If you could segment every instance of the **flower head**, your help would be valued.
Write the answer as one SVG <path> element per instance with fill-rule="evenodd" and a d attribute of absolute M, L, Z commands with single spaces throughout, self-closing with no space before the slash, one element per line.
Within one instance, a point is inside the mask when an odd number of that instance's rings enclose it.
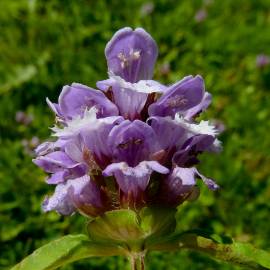
<path fill-rule="evenodd" d="M 56 104 L 47 99 L 47 103 L 56 115 L 57 122 L 52 129 L 53 136 L 57 138 L 54 142 L 45 142 L 36 149 L 37 156 L 34 163 L 50 174 L 47 183 L 56 186 L 54 195 L 45 199 L 43 206 L 44 211 L 56 210 L 60 214 L 69 215 L 76 211 L 88 216 L 97 216 L 107 211 L 122 208 L 140 209 L 145 206 L 156 205 L 163 205 L 174 207 L 189 199 L 197 197 L 198 189 L 196 185 L 197 179 L 201 179 L 213 191 L 219 187 L 213 180 L 203 176 L 195 167 L 202 152 L 216 152 L 221 149 L 220 142 L 216 138 L 219 132 L 209 121 L 196 121 L 196 117 L 208 108 L 212 97 L 205 89 L 203 78 L 199 75 L 186 77 L 167 87 L 152 79 L 153 70 L 158 53 L 157 45 L 152 37 L 142 28 L 133 29 L 126 27 L 116 32 L 107 45 L 105 51 L 108 67 L 109 78 L 97 82 L 97 90 L 74 82 L 71 86 L 64 86 Z"/>
<path fill-rule="evenodd" d="M 258 68 L 262 68 L 269 65 L 270 63 L 270 57 L 264 54 L 259 54 L 258 56 L 257 54 L 256 61 L 256 65 Z"/>
<path fill-rule="evenodd" d="M 207 11 L 204 9 L 199 9 L 196 13 L 194 17 L 195 21 L 199 23 L 204 21 L 207 17 Z"/>

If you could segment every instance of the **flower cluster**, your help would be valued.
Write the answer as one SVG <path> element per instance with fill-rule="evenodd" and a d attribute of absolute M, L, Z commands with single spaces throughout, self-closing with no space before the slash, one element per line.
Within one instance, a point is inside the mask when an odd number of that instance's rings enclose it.
<path fill-rule="evenodd" d="M 198 196 L 197 179 L 201 179 L 212 191 L 218 188 L 214 181 L 200 174 L 195 166 L 198 162 L 198 155 L 204 151 L 215 152 L 221 149 L 220 143 L 216 138 L 218 130 L 207 121 L 195 121 L 196 116 L 206 109 L 211 102 L 211 95 L 205 91 L 204 81 L 201 76 L 188 76 L 170 86 L 166 86 L 152 80 L 153 69 L 158 53 L 157 45 L 150 35 L 142 29 L 123 28 L 115 33 L 107 45 L 105 51 L 108 67 L 109 79 L 97 82 L 98 90 L 76 83 L 63 87 L 57 103 L 46 101 L 56 115 L 56 123 L 52 130 L 56 140 L 43 143 L 36 149 L 37 157 L 33 162 L 49 173 L 47 184 L 56 185 L 54 195 L 46 198 L 43 204 L 44 211 L 56 210 L 60 214 L 69 215 L 76 211 L 88 216 L 97 216 L 114 209 L 125 208 L 137 209 L 151 205 L 159 205 L 175 207 L 184 201 Z"/>

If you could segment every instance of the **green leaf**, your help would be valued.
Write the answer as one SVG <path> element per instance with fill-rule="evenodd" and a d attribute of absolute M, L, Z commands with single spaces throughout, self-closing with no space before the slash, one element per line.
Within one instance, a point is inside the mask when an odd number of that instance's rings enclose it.
<path fill-rule="evenodd" d="M 170 251 L 174 251 L 186 248 L 199 251 L 207 254 L 216 259 L 224 261 L 233 264 L 245 267 L 251 269 L 270 269 L 270 253 L 266 251 L 262 250 L 256 248 L 250 244 L 233 242 L 232 240 L 227 237 L 221 237 L 198 230 L 194 230 L 183 233 L 170 235 L 172 236 L 156 239 L 155 243 L 151 242 L 150 246 L 146 247 L 150 250 Z"/>
<path fill-rule="evenodd" d="M 140 218 L 140 225 L 145 234 L 149 235 L 149 240 L 157 237 L 168 235 L 174 232 L 176 226 L 176 222 L 175 218 L 176 210 L 175 208 L 162 208 L 152 207 L 148 208 L 146 207 L 141 210 L 139 214 Z"/>
<path fill-rule="evenodd" d="M 49 243 L 40 248 L 35 251 L 21 262 L 14 266 L 11 270 L 51 270 L 80 259 L 97 256 L 109 256 L 124 255 L 125 253 L 122 248 L 116 245 L 112 245 L 97 243 L 90 241 L 86 235 L 68 235 L 56 240 Z"/>
<path fill-rule="evenodd" d="M 133 241 L 137 240 L 143 236 L 143 232 L 139 225 L 139 221 L 137 215 L 134 211 L 126 209 L 122 209 L 120 210 L 116 210 L 110 211 L 103 215 L 93 220 L 88 223 L 88 230 L 90 238 L 96 241 L 103 242 L 107 242 L 111 240 L 113 242 L 124 242 Z"/>
<path fill-rule="evenodd" d="M 169 209 L 165 209 L 152 207 L 150 208 L 143 208 L 139 213 L 129 209 L 114 210 L 110 211 L 88 223 L 88 231 L 90 237 L 93 241 L 120 244 L 127 247 L 131 250 L 143 250 L 146 242 L 161 236 L 167 235 L 173 232 L 175 228 L 175 214 L 176 210 L 171 208 Z"/>

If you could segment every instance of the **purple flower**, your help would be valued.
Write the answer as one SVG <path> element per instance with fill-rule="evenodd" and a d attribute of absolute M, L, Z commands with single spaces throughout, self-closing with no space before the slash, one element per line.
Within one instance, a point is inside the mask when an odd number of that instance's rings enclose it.
<path fill-rule="evenodd" d="M 34 116 L 33 118 L 33 115 L 29 114 L 24 113 L 26 112 L 21 111 L 17 111 L 15 117 L 16 122 L 17 122 L 26 126 L 30 124 L 33 120 Z"/>
<path fill-rule="evenodd" d="M 88 216 L 96 216 L 104 212 L 102 200 L 102 193 L 94 182 L 90 177 L 85 175 L 85 176 L 75 179 L 69 180 L 56 186 L 55 192 L 50 198 L 46 198 L 43 203 L 42 207 L 45 212 L 49 211 L 54 210 L 63 215 L 69 215 L 73 213 L 77 210 L 84 214 Z"/>
<path fill-rule="evenodd" d="M 140 80 L 144 80 L 151 79 L 152 77 L 154 65 L 158 54 L 158 49 L 156 43 L 153 39 L 144 29 L 140 28 L 135 29 L 134 32 L 131 28 L 127 27 L 116 32 L 113 37 L 108 43 L 105 49 L 105 53 L 109 70 L 114 74 L 121 77 L 126 81 L 134 83 Z"/>
<path fill-rule="evenodd" d="M 204 183 L 208 186 L 209 189 L 215 190 L 219 187 L 213 180 L 205 177 L 198 172 L 196 168 L 192 167 L 191 168 L 175 167 L 171 173 L 167 178 L 164 178 L 160 186 L 160 193 L 159 195 L 163 203 L 170 205 L 178 205 L 187 199 L 194 196 L 197 192 L 196 181 L 196 177 L 202 179 Z M 170 194 L 170 196 L 167 195 Z"/>
<path fill-rule="evenodd" d="M 86 173 L 85 166 L 81 163 L 75 161 L 71 159 L 69 155 L 67 155 L 67 153 L 63 151 L 54 151 L 44 156 L 40 156 L 33 160 L 34 163 L 48 173 L 51 173 L 51 176 L 47 179 L 47 183 L 50 184 L 58 184 L 63 182 L 69 179 L 76 178 L 82 176 Z"/>
<path fill-rule="evenodd" d="M 160 116 L 169 116 L 174 117 L 177 112 L 184 113 L 198 105 L 202 101 L 204 94 L 204 84 L 203 79 L 199 76 L 194 77 L 192 76 L 187 76 L 182 80 L 167 88 L 163 95 L 154 103 L 150 105 L 148 111 L 151 116 L 155 115 Z"/>
<path fill-rule="evenodd" d="M 118 115 L 118 110 L 116 106 L 101 92 L 78 83 L 74 83 L 70 86 L 64 86 L 61 93 L 59 97 L 58 104 L 53 103 L 47 98 L 47 102 L 50 107 L 60 119 L 65 120 L 69 120 L 84 115 L 85 111 L 95 107 L 97 111 L 97 118 Z"/>
<path fill-rule="evenodd" d="M 158 52 L 156 43 L 146 31 L 140 28 L 133 30 L 127 27 L 117 31 L 107 45 L 105 51 L 108 67 L 109 78 L 96 83 L 98 90 L 76 83 L 63 87 L 57 104 L 47 99 L 48 104 L 57 117 L 55 125 L 52 129 L 55 141 L 46 142 L 37 147 L 34 163 L 50 175 L 46 183 L 56 186 L 54 194 L 46 198 L 43 204 L 44 211 L 54 210 L 63 215 L 69 215 L 76 211 L 88 216 L 97 216 L 107 211 L 126 207 L 136 209 L 153 204 L 175 207 L 184 201 L 196 198 L 198 194 L 197 179 L 201 179 L 212 191 L 218 188 L 214 181 L 203 176 L 195 167 L 199 160 L 199 155 L 205 152 L 217 152 L 221 150 L 221 144 L 217 137 L 219 131 L 208 121 L 196 121 L 196 117 L 210 106 L 212 96 L 205 89 L 204 81 L 200 75 L 188 76 L 168 87 L 151 79 Z"/>
<path fill-rule="evenodd" d="M 256 61 L 256 65 L 258 68 L 262 68 L 270 64 L 270 57 L 264 54 L 259 54 L 258 56 L 257 54 Z"/>
<path fill-rule="evenodd" d="M 207 17 L 207 11 L 205 9 L 201 9 L 197 11 L 194 18 L 196 22 L 197 22 L 199 23 L 204 21 Z"/>
<path fill-rule="evenodd" d="M 140 13 L 142 16 L 146 16 L 151 14 L 154 10 L 154 3 L 150 2 L 148 2 L 146 3 L 141 6 Z"/>
<path fill-rule="evenodd" d="M 130 166 L 135 166 L 142 161 L 151 159 L 151 154 L 153 154 L 161 149 L 157 140 L 156 135 L 154 131 L 150 126 L 143 122 L 138 120 L 132 121 L 127 120 L 122 122 L 117 126 L 112 129 L 108 137 L 108 143 L 112 151 L 113 162 L 126 162 Z"/>
<path fill-rule="evenodd" d="M 108 166 L 103 172 L 103 176 L 114 176 L 118 185 L 120 189 L 121 203 L 127 206 L 135 207 L 142 206 L 146 200 L 145 195 L 145 191 L 149 183 L 152 172 L 154 171 L 161 174 L 169 174 L 169 169 L 163 166 L 155 161 L 141 161 L 138 165 L 130 167 L 127 163 L 123 162 L 118 163 L 114 163 Z"/>

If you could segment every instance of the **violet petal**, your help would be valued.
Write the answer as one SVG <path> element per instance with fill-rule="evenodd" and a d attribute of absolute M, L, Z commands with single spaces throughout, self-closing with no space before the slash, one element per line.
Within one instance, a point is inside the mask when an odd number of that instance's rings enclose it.
<path fill-rule="evenodd" d="M 140 80 L 148 79 L 152 79 L 153 70 L 154 66 L 158 53 L 157 45 L 153 39 L 143 28 L 137 28 L 133 31 L 130 27 L 126 27 L 116 32 L 112 38 L 108 43 L 105 49 L 105 55 L 107 60 L 108 68 L 111 71 L 116 75 L 117 75 L 129 82 L 136 82 Z"/>

